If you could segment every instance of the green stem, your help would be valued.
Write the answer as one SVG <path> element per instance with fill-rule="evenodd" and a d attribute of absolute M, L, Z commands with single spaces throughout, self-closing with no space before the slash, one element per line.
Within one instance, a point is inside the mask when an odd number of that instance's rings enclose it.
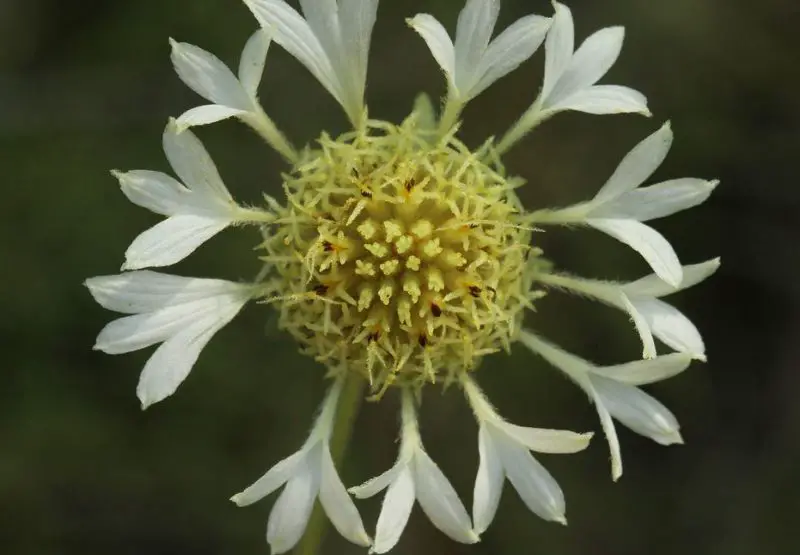
<path fill-rule="evenodd" d="M 457 121 L 463 108 L 463 104 L 450 95 L 447 100 L 442 114 L 441 115 L 438 128 L 438 136 L 441 137 L 445 136 L 453 127 Z"/>
<path fill-rule="evenodd" d="M 351 437 L 354 424 L 361 405 L 365 380 L 356 374 L 347 377 L 340 396 L 330 443 L 331 456 L 336 467 L 340 468 Z M 318 501 L 315 506 L 302 539 L 294 550 L 294 555 L 317 555 L 324 539 L 328 526 L 328 520 Z"/>
<path fill-rule="evenodd" d="M 299 159 L 299 155 L 297 151 L 260 106 L 256 106 L 257 111 L 253 113 L 249 113 L 241 118 L 248 124 L 274 149 L 280 154 L 291 164 L 297 163 Z"/>
<path fill-rule="evenodd" d="M 544 120 L 547 116 L 542 117 L 541 110 L 541 102 L 538 98 L 506 133 L 498 144 L 495 149 L 498 155 L 503 155 L 533 129 Z"/>

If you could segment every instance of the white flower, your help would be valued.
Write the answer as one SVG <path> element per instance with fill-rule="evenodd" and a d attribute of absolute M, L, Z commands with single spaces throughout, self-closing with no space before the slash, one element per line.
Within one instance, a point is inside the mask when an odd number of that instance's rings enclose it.
<path fill-rule="evenodd" d="M 305 19 L 283 0 L 243 0 L 264 29 L 268 30 L 276 41 L 307 68 L 342 106 L 353 124 L 361 120 L 364 107 L 363 97 L 366 85 L 367 61 L 372 30 L 376 17 L 378 0 L 299 0 Z"/>
<path fill-rule="evenodd" d="M 220 280 L 178 277 L 149 271 L 137 271 L 117 275 L 88 278 L 85 283 L 95 300 L 106 309 L 133 315 L 115 320 L 106 325 L 98 336 L 94 348 L 110 354 L 118 354 L 139 350 L 158 343 L 162 343 L 148 360 L 140 377 L 137 394 L 144 408 L 171 395 L 188 375 L 200 352 L 215 333 L 232 320 L 252 295 L 252 286 Z"/>
<path fill-rule="evenodd" d="M 183 183 L 163 173 L 145 170 L 135 170 L 127 172 L 112 172 L 119 181 L 122 192 L 134 203 L 168 218 L 142 233 L 134 240 L 125 253 L 126 260 L 121 269 L 128 270 L 171 265 L 183 259 L 211 237 L 232 224 L 246 221 L 256 213 L 237 206 L 221 179 L 213 162 L 201 143 L 190 131 L 178 132 L 175 122 L 171 120 L 163 133 L 163 147 L 170 164 Z"/>
<path fill-rule="evenodd" d="M 580 434 L 568 431 L 522 427 L 506 422 L 494 409 L 471 378 L 463 377 L 462 382 L 468 400 L 479 423 L 479 466 L 474 489 L 473 508 L 473 518 L 476 533 L 481 534 L 488 528 L 494 518 L 502 491 L 504 480 L 506 476 L 530 510 L 544 519 L 566 524 L 564 496 L 559 486 L 547 470 L 531 456 L 530 450 L 545 453 L 573 453 L 581 451 L 588 446 L 592 433 Z"/>
<path fill-rule="evenodd" d="M 643 360 L 617 365 L 598 367 L 543 340 L 531 332 L 523 329 L 518 339 L 528 348 L 562 371 L 584 390 L 594 403 L 611 452 L 612 477 L 615 481 L 622 475 L 622 463 L 619 444 L 612 416 L 637 433 L 664 445 L 682 443 L 678 422 L 672 413 L 662 404 L 635 386 L 656 382 L 678 374 L 687 368 L 691 361 L 691 356 L 683 353 L 675 353 L 647 360 Z"/>
<path fill-rule="evenodd" d="M 670 127 L 667 123 L 632 149 L 624 158 L 610 178 L 591 201 L 563 209 L 536 211 L 530 221 L 540 224 L 585 224 L 603 232 L 626 244 L 639 253 L 663 281 L 674 287 L 679 287 L 682 280 L 681 264 L 671 245 L 662 235 L 642 222 L 663 217 L 695 206 L 705 201 L 717 185 L 719 181 L 688 178 L 670 180 L 647 187 L 639 186 L 652 175 L 664 160 L 671 146 L 673 135 Z"/>
<path fill-rule="evenodd" d="M 657 356 L 653 336 L 658 338 L 674 350 L 691 355 L 694 359 L 705 360 L 705 347 L 700 333 L 691 321 L 674 307 L 657 299 L 693 286 L 708 278 L 719 268 L 720 262 L 719 257 L 702 263 L 682 267 L 683 278 L 679 286 L 675 287 L 667 283 L 655 274 L 651 274 L 636 281 L 627 283 L 593 280 L 557 274 L 539 273 L 535 279 L 545 284 L 567 289 L 593 297 L 628 313 L 631 317 L 642 341 L 644 349 L 643 356 L 649 358 Z"/>
<path fill-rule="evenodd" d="M 518 20 L 490 42 L 500 8 L 500 0 L 468 0 L 459 15 L 454 46 L 444 27 L 430 14 L 418 14 L 408 21 L 409 25 L 423 37 L 437 62 L 447 77 L 450 94 L 463 104 L 475 97 L 496 81 L 515 69 L 535 52 L 543 41 L 550 24 L 550 18 L 534 15 L 529 15 Z"/>
<path fill-rule="evenodd" d="M 197 107 L 184 112 L 176 121 L 176 127 L 179 132 L 194 126 L 204 125 L 235 117 L 253 128 L 278 152 L 291 162 L 297 161 L 297 152 L 264 111 L 258 101 L 257 92 L 261 80 L 270 43 L 269 33 L 260 29 L 250 37 L 242 52 L 237 77 L 233 74 L 227 66 L 211 53 L 188 43 L 180 43 L 170 39 L 172 50 L 171 56 L 175 70 L 183 82 L 200 95 L 213 103 Z"/>
<path fill-rule="evenodd" d="M 227 66 L 214 55 L 196 46 L 169 39 L 172 48 L 171 57 L 176 72 L 184 83 L 201 96 L 213 103 L 191 109 L 180 116 L 176 122 L 180 130 L 193 126 L 204 125 L 233 117 L 243 118 L 256 116 L 260 109 L 257 99 L 257 90 L 261 80 L 270 41 L 266 32 L 259 30 L 252 35 L 243 50 L 237 78 Z"/>
<path fill-rule="evenodd" d="M 306 527 L 317 496 L 324 510 L 335 527 L 344 538 L 358 545 L 369 546 L 371 541 L 364 529 L 361 519 L 336 470 L 330 452 L 330 440 L 335 420 L 336 410 L 344 379 L 340 377 L 327 395 L 318 418 L 306 442 L 300 450 L 274 465 L 267 473 L 245 490 L 230 499 L 240 507 L 255 503 L 284 485 L 284 489 L 273 507 L 268 520 L 267 539 L 273 554 L 277 555 L 293 548 L 301 538 Z"/>
<path fill-rule="evenodd" d="M 560 111 L 572 110 L 594 114 L 637 113 L 649 115 L 646 99 L 642 94 L 630 88 L 614 85 L 594 85 L 598 80 L 604 76 L 618 58 L 624 37 L 624 29 L 620 27 L 603 28 L 587 38 L 577 51 L 574 50 L 574 26 L 571 11 L 563 4 L 554 1 L 555 14 L 545 42 L 546 57 L 544 82 L 540 95 L 535 104 L 540 120 Z"/>
<path fill-rule="evenodd" d="M 406 525 L 415 500 L 419 501 L 421 507 L 434 526 L 458 542 L 469 544 L 479 542 L 479 537 L 472 528 L 468 514 L 454 489 L 437 465 L 424 450 L 419 433 L 413 398 L 409 391 L 402 390 L 402 424 L 400 453 L 394 466 L 382 474 L 350 490 L 357 498 L 369 498 L 386 488 L 386 492 L 378 520 L 372 552 L 378 554 L 387 552 L 395 546 Z"/>

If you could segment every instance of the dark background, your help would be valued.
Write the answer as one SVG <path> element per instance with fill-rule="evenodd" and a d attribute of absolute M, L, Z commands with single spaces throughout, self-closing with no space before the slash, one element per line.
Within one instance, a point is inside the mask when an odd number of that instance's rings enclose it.
<path fill-rule="evenodd" d="M 169 169 L 159 146 L 165 119 L 201 102 L 172 72 L 167 37 L 202 45 L 233 66 L 256 22 L 241 3 L 233 0 L 0 0 L 0 220 L 2 380 L 0 387 L 0 551 L 6 555 L 209 554 L 268 553 L 263 531 L 273 497 L 245 510 L 226 500 L 300 445 L 325 388 L 321 368 L 297 354 L 263 306 L 251 306 L 213 339 L 177 395 L 142 414 L 133 390 L 149 351 L 113 357 L 90 350 L 96 334 L 115 315 L 94 304 L 81 282 L 88 276 L 115 273 L 132 238 L 160 218 L 125 201 L 108 169 Z M 676 145 L 655 178 L 691 177 L 720 178 L 721 186 L 703 206 L 654 223 L 673 243 L 685 264 L 721 255 L 723 267 L 712 280 L 670 299 L 698 324 L 707 342 L 709 362 L 649 389 L 678 416 L 687 445 L 664 448 L 619 427 L 626 473 L 616 485 L 610 480 L 607 449 L 600 434 L 584 454 L 540 457 L 567 494 L 569 527 L 545 523 L 529 513 L 508 486 L 496 520 L 477 547 L 460 546 L 437 532 L 416 509 L 395 553 L 700 554 L 800 554 L 795 521 L 800 508 L 800 417 L 798 361 L 800 357 L 800 288 L 798 162 L 800 101 L 800 4 L 795 0 L 571 0 L 579 41 L 601 26 L 621 24 L 628 30 L 621 59 L 602 82 L 629 85 L 647 94 L 654 117 L 563 114 L 546 123 L 506 157 L 509 169 L 529 179 L 522 198 L 531 209 L 591 198 L 627 150 L 667 119 L 672 119 Z M 397 120 L 407 114 L 416 91 L 443 94 L 443 80 L 423 41 L 404 25 L 403 18 L 425 10 L 453 29 L 462 1 L 382 0 L 370 61 L 368 97 L 372 117 Z M 503 414 L 518 424 L 597 431 L 596 415 L 583 394 L 534 356 L 519 349 L 510 357 L 498 354 L 485 362 L 477 377 Z M 636 337 L 622 313 L 555 293 L 544 299 L 530 324 L 580 355 L 605 363 L 627 361 L 640 353 Z M 297 144 L 347 126 L 337 105 L 301 65 L 273 44 L 261 90 L 262 105 Z M 477 462 L 476 427 L 458 391 L 432 391 L 421 410 L 424 441 L 469 507 Z M 242 125 L 228 122 L 199 131 L 234 196 L 247 202 L 279 189 L 282 161 Z M 504 131 L 534 98 L 542 77 L 544 51 L 492 87 L 468 107 L 462 137 L 471 145 Z M 597 232 L 552 230 L 539 238 L 550 257 L 564 269 L 590 276 L 633 278 L 646 272 L 644 264 L 627 249 Z M 364 406 L 342 475 L 350 486 L 387 469 L 395 457 L 397 397 L 390 394 L 383 403 Z M 240 279 L 254 275 L 256 234 L 236 230 L 223 233 L 173 270 L 178 274 Z M 504 0 L 499 29 L 527 12 L 553 13 L 547 1 Z M 363 552 L 330 533 L 324 553 Z M 359 505 L 371 532 L 378 507 L 378 498 Z"/>

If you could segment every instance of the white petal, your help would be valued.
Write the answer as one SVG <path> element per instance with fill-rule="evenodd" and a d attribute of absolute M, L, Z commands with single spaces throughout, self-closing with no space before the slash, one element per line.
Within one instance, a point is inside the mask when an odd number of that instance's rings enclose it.
<path fill-rule="evenodd" d="M 649 116 L 650 112 L 647 106 L 647 99 L 643 94 L 631 88 L 615 85 L 596 85 L 572 95 L 547 108 L 547 112 L 555 112 L 571 110 L 597 115 L 612 114 L 635 113 Z"/>
<path fill-rule="evenodd" d="M 99 334 L 94 348 L 110 354 L 118 354 L 138 350 L 162 341 L 186 328 L 207 323 L 226 318 L 229 311 L 234 311 L 223 325 L 246 303 L 250 296 L 249 289 L 241 288 L 216 295 L 178 304 L 168 304 L 156 311 L 117 319 L 108 324 Z"/>
<path fill-rule="evenodd" d="M 183 82 L 204 98 L 215 103 L 244 110 L 251 110 L 251 102 L 240 83 L 227 66 L 212 54 L 196 46 L 186 43 L 182 43 L 169 39 L 172 47 L 171 57 L 175 70 Z"/>
<path fill-rule="evenodd" d="M 359 499 L 370 498 L 388 487 L 397 480 L 399 475 L 407 467 L 408 461 L 404 460 L 400 460 L 389 469 L 378 476 L 370 479 L 360 485 L 349 488 L 349 492 Z"/>
<path fill-rule="evenodd" d="M 475 543 L 480 540 L 473 530 L 467 511 L 450 483 L 432 459 L 420 448 L 416 453 L 413 460 L 416 495 L 421 507 L 432 523 L 436 527 L 455 541 L 468 544 Z"/>
<path fill-rule="evenodd" d="M 615 481 L 622 475 L 622 463 L 620 453 L 620 448 L 614 425 L 610 415 L 597 394 L 589 377 L 589 372 L 595 368 L 584 360 L 561 349 L 540 338 L 528 330 L 522 329 L 519 335 L 519 340 L 527 347 L 561 370 L 585 391 L 595 405 L 611 452 L 612 477 Z"/>
<path fill-rule="evenodd" d="M 539 355 L 551 364 L 565 373 L 571 378 L 576 381 L 580 380 L 592 367 L 588 362 L 540 338 L 531 331 L 523 329 L 519 335 L 519 341 L 533 352 Z"/>
<path fill-rule="evenodd" d="M 540 99 L 547 99 L 557 82 L 568 67 L 574 54 L 574 25 L 571 11 L 563 4 L 554 1 L 555 14 L 545 41 L 545 47 L 546 53 L 544 79 L 542 90 L 540 94 Z"/>
<path fill-rule="evenodd" d="M 258 89 L 263 75 L 266 59 L 271 41 L 269 35 L 266 31 L 260 29 L 252 34 L 244 48 L 240 60 L 238 75 L 241 85 L 248 96 L 252 99 L 256 98 Z"/>
<path fill-rule="evenodd" d="M 297 473 L 298 465 L 303 463 L 304 459 L 307 455 L 307 451 L 303 449 L 283 459 L 270 468 L 264 475 L 251 485 L 244 490 L 231 497 L 231 501 L 240 507 L 244 507 L 259 501 L 279 488 L 287 482 L 291 477 Z"/>
<path fill-rule="evenodd" d="M 224 218 L 188 214 L 169 217 L 136 237 L 125 253 L 126 260 L 122 267 L 123 270 L 132 270 L 150 267 L 157 267 L 171 265 L 184 259 L 206 241 L 230 225 L 234 221 L 233 217 Z"/>
<path fill-rule="evenodd" d="M 340 104 L 344 105 L 344 97 L 341 85 L 335 73 L 331 60 L 322 45 L 319 39 L 306 20 L 295 10 L 281 0 L 244 0 L 246 4 L 264 29 L 271 33 L 274 40 L 284 48 L 310 71 Z"/>
<path fill-rule="evenodd" d="M 271 548 L 273 555 L 281 554 L 293 548 L 301 538 L 306 527 L 319 489 L 320 469 L 309 466 L 309 460 L 314 459 L 313 454 L 309 452 L 309 457 L 305 459 L 295 475 L 289 480 L 274 506 L 270 514 L 267 527 L 267 540 Z"/>
<path fill-rule="evenodd" d="M 631 297 L 647 296 L 662 297 L 693 286 L 703 281 L 716 272 L 720 265 L 720 259 L 716 258 L 701 263 L 683 266 L 683 278 L 679 287 L 674 287 L 668 284 L 656 275 L 652 274 L 630 283 L 623 286 L 623 290 Z"/>
<path fill-rule="evenodd" d="M 148 209 L 156 213 L 168 216 L 176 213 L 185 208 L 187 204 L 191 205 L 191 194 L 181 183 L 164 173 L 146 170 L 135 170 L 127 172 L 112 172 L 119 182 L 122 191 L 129 200 L 135 204 Z"/>
<path fill-rule="evenodd" d="M 604 405 L 613 416 L 634 432 L 650 438 L 663 445 L 682 443 L 682 439 L 679 433 L 679 425 L 673 414 L 659 402 L 636 387 L 598 376 L 592 375 L 591 381 L 599 397 Z"/>
<path fill-rule="evenodd" d="M 188 110 L 182 114 L 177 118 L 175 123 L 178 131 L 183 132 L 192 127 L 196 127 L 218 122 L 233 117 L 238 117 L 248 113 L 246 110 L 215 104 L 199 106 Z"/>
<path fill-rule="evenodd" d="M 366 80 L 368 57 L 372 32 L 376 19 L 379 0 L 339 0 L 339 16 L 344 46 L 347 50 L 345 56 L 353 68 L 353 72 L 357 82 L 359 98 L 363 97 Z"/>
<path fill-rule="evenodd" d="M 680 289 L 687 289 L 703 281 L 715 273 L 720 266 L 720 258 L 715 258 L 704 262 L 696 264 L 684 266 L 683 271 L 683 279 L 681 283 Z"/>
<path fill-rule="evenodd" d="M 135 271 L 111 276 L 100 276 L 87 279 L 85 283 L 96 301 L 105 308 L 119 312 L 132 314 L 146 312 L 152 312 L 162 308 L 223 295 L 241 295 L 246 296 L 250 289 L 249 286 L 222 280 L 180 277 L 149 271 Z"/>
<path fill-rule="evenodd" d="M 700 333 L 690 320 L 674 307 L 660 300 L 649 298 L 631 299 L 638 310 L 646 320 L 654 335 L 666 344 L 677 351 L 690 354 L 691 356 L 700 360 L 705 360 L 705 347 Z"/>
<path fill-rule="evenodd" d="M 643 358 L 650 359 L 656 357 L 657 353 L 652 330 L 648 321 L 641 313 L 636 306 L 624 292 L 620 292 L 619 296 L 621 303 L 620 307 L 628 313 L 641 340 L 643 347 Z"/>
<path fill-rule="evenodd" d="M 168 307 L 155 312 L 138 314 L 113 320 L 102 329 L 97 338 L 93 349 L 102 351 L 108 354 L 120 354 L 139 350 L 161 342 L 189 327 L 199 319 L 207 317 L 215 309 L 206 299 Z"/>
<path fill-rule="evenodd" d="M 389 487 L 384 498 L 377 523 L 374 543 L 372 548 L 373 552 L 379 554 L 387 552 L 396 545 L 408 521 L 415 498 L 415 487 L 410 468 L 404 466 Z"/>
<path fill-rule="evenodd" d="M 173 394 L 177 388 L 188 375 L 202 350 L 214 334 L 232 320 L 245 303 L 246 299 L 233 298 L 227 299 L 220 298 L 215 312 L 197 320 L 183 330 L 166 340 L 153 354 L 147 362 L 141 374 L 137 389 L 137 394 L 143 409 Z"/>
<path fill-rule="evenodd" d="M 609 447 L 611 462 L 611 469 L 612 479 L 615 481 L 621 477 L 623 470 L 620 446 L 614 423 L 608 410 L 604 405 L 602 400 L 592 388 L 590 391 L 590 396 L 594 403 L 605 436 Z"/>
<path fill-rule="evenodd" d="M 691 356 L 683 353 L 674 353 L 647 360 L 640 360 L 622 364 L 593 368 L 592 373 L 620 382 L 632 385 L 643 385 L 663 380 L 679 374 L 687 368 L 691 362 Z"/>
<path fill-rule="evenodd" d="M 644 224 L 630 220 L 608 219 L 588 219 L 585 223 L 628 245 L 642 256 L 661 279 L 676 287 L 680 285 L 682 278 L 682 267 L 671 245 L 661 234 Z"/>
<path fill-rule="evenodd" d="M 685 178 L 668 181 L 647 187 L 639 188 L 626 192 L 591 211 L 590 217 L 632 219 L 642 222 L 667 216 L 703 203 L 711 194 L 718 182 L 692 178 Z"/>
<path fill-rule="evenodd" d="M 543 519 L 562 523 L 566 523 L 565 514 L 565 503 L 563 493 L 557 483 L 547 470 L 533 458 L 527 448 L 519 445 L 501 433 L 493 433 L 492 438 L 496 446 L 508 479 L 528 508 Z"/>
<path fill-rule="evenodd" d="M 536 452 L 558 454 L 575 453 L 583 450 L 588 446 L 593 434 L 588 432 L 582 434 L 564 430 L 560 430 L 524 427 L 508 423 L 498 427 L 516 442 Z"/>
<path fill-rule="evenodd" d="M 467 95 L 476 81 L 476 71 L 479 67 L 492 35 L 499 12 L 500 5 L 498 0 L 468 0 L 458 16 L 455 44 L 455 75 L 456 87 L 462 95 Z"/>
<path fill-rule="evenodd" d="M 599 30 L 586 39 L 574 54 L 569 66 L 549 95 L 546 102 L 545 107 L 557 104 L 572 95 L 593 85 L 607 72 L 617 59 L 621 49 L 625 30 L 621 27 L 610 27 Z"/>
<path fill-rule="evenodd" d="M 594 198 L 594 202 L 598 204 L 613 199 L 626 192 L 635 189 L 651 176 L 661 164 L 669 152 L 673 139 L 673 134 L 669 123 L 666 123 L 658 130 L 639 143 L 625 156 L 612 175 Z"/>
<path fill-rule="evenodd" d="M 179 132 L 175 121 L 169 121 L 163 135 L 163 145 L 164 151 L 171 165 L 178 176 L 185 185 L 196 194 L 214 201 L 223 206 L 233 204 L 233 200 L 226 188 L 210 156 L 202 144 L 190 130 Z"/>
<path fill-rule="evenodd" d="M 480 535 L 487 529 L 495 517 L 502 491 L 505 474 L 501 461 L 485 424 L 481 424 L 479 432 L 479 465 L 474 487 L 473 504 L 473 516 L 475 532 Z"/>
<path fill-rule="evenodd" d="M 445 73 L 451 86 L 455 87 L 455 51 L 454 46 L 447 32 L 441 24 L 429 14 L 418 14 L 413 18 L 408 20 L 408 24 L 424 39 L 437 63 Z"/>
<path fill-rule="evenodd" d="M 311 29 L 322 45 L 329 57 L 333 54 L 340 54 L 341 44 L 341 34 L 339 20 L 337 0 L 299 0 L 300 6 L 304 17 Z M 277 0 L 278 2 L 285 3 L 285 0 Z"/>
<path fill-rule="evenodd" d="M 321 481 L 319 495 L 320 501 L 326 513 L 334 526 L 343 537 L 353 543 L 363 546 L 369 546 L 371 542 L 365 530 L 359 514 L 352 500 L 348 494 L 335 468 L 328 446 L 326 444 L 321 451 Z"/>
<path fill-rule="evenodd" d="M 506 29 L 490 43 L 476 71 L 477 82 L 471 88 L 469 96 L 475 97 L 496 81 L 508 74 L 533 55 L 543 42 L 549 28 L 551 19 L 535 15 L 530 15 L 520 19 Z"/>

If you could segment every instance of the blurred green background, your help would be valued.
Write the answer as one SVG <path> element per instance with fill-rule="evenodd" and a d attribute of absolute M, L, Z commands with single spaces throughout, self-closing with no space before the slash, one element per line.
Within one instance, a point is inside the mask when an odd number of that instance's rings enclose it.
<path fill-rule="evenodd" d="M 0 223 L 2 379 L 0 405 L 0 552 L 6 555 L 208 554 L 267 553 L 265 522 L 274 497 L 243 510 L 226 500 L 300 445 L 324 390 L 321 368 L 299 356 L 263 306 L 251 306 L 214 338 L 176 396 L 142 413 L 133 390 L 149 351 L 113 357 L 90 350 L 98 330 L 115 315 L 95 305 L 81 283 L 86 277 L 117 272 L 129 241 L 160 218 L 126 201 L 108 169 L 169 169 L 159 146 L 165 119 L 201 102 L 172 74 L 167 37 L 198 44 L 233 65 L 256 22 L 236 0 L 0 0 L 0 181 L 4 190 Z M 709 361 L 651 389 L 679 418 L 687 445 L 663 448 L 620 427 L 626 473 L 616 485 L 610 480 L 607 449 L 600 435 L 585 454 L 541 457 L 567 494 L 569 527 L 545 523 L 529 513 L 508 486 L 495 521 L 478 546 L 459 546 L 437 532 L 416 509 L 395 553 L 466 554 L 797 554 L 800 550 L 794 519 L 800 512 L 799 281 L 800 195 L 796 178 L 800 130 L 800 4 L 795 0 L 571 0 L 579 40 L 602 26 L 622 24 L 627 30 L 624 54 L 603 82 L 633 86 L 648 95 L 654 118 L 560 114 L 509 153 L 507 167 L 530 180 L 522 197 L 529 207 L 564 205 L 593 195 L 627 150 L 669 118 L 677 140 L 657 179 L 693 176 L 722 179 L 709 203 L 654 224 L 669 237 L 685 264 L 721 255 L 724 266 L 712 280 L 670 299 L 698 324 L 707 342 Z M 383 0 L 371 50 L 368 97 L 372 117 L 397 120 L 407 113 L 418 90 L 441 96 L 444 80 L 421 40 L 402 21 L 420 11 L 432 13 L 453 30 L 461 0 Z M 518 424 L 596 431 L 596 415 L 582 393 L 534 356 L 520 350 L 487 359 L 477 377 L 503 414 Z M 546 298 L 531 323 L 553 339 L 587 358 L 606 363 L 635 359 L 641 349 L 623 314 L 555 293 Z M 296 144 L 313 139 L 322 130 L 343 131 L 346 123 L 338 107 L 303 67 L 275 45 L 270 52 L 260 98 L 267 110 Z M 477 463 L 476 427 L 457 390 L 431 392 L 421 410 L 424 441 L 469 507 Z M 228 122 L 199 131 L 234 196 L 246 202 L 279 189 L 282 161 L 242 125 Z M 611 239 L 592 232 L 552 230 L 540 237 L 548 255 L 564 269 L 591 276 L 632 279 L 647 271 L 640 259 Z M 533 99 L 542 81 L 542 51 L 468 107 L 462 135 L 470 145 L 504 131 Z M 364 405 L 342 475 L 348 486 L 388 469 L 396 454 L 397 398 L 390 394 L 383 403 Z M 224 232 L 175 269 L 174 273 L 244 280 L 256 271 L 255 234 L 237 230 Z M 526 13 L 552 13 L 546 0 L 504 0 L 499 29 Z M 329 533 L 324 553 L 364 552 Z M 370 531 L 379 505 L 377 499 L 360 504 Z"/>

